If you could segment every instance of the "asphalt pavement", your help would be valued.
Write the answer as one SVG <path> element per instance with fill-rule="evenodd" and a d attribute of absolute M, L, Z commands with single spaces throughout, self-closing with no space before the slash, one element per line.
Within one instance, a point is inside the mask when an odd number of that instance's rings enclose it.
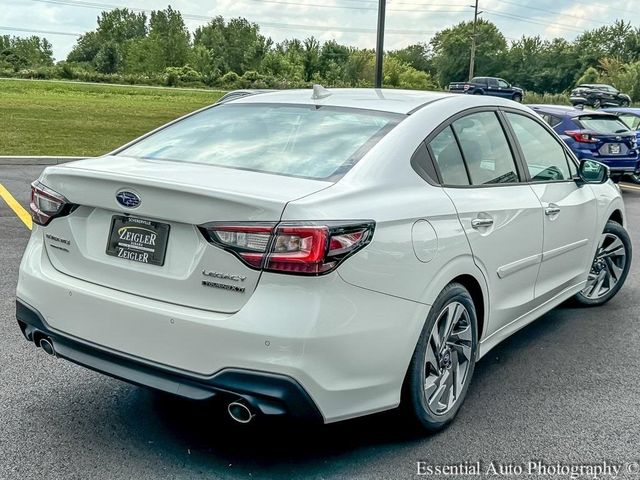
<path fill-rule="evenodd" d="M 640 461 L 640 312 L 638 260 L 634 261 L 625 288 L 606 306 L 593 309 L 559 307 L 504 342 L 478 363 L 467 400 L 454 423 L 441 434 L 423 437 L 410 432 L 393 412 L 315 428 L 267 422 L 246 427 L 229 423 L 217 405 L 196 403 L 172 398 L 107 377 L 51 357 L 24 340 L 15 322 L 15 291 L 19 262 L 30 232 L 0 198 L 0 479 L 235 479 L 244 478 L 379 479 L 416 478 L 419 464 L 435 466 L 466 464 L 471 469 L 479 461 L 485 479 L 493 461 L 496 473 L 527 467 L 527 462 L 540 461 L 547 465 L 622 464 L 617 478 L 636 478 L 634 463 Z M 43 166 L 0 166 L 0 182 L 26 208 L 29 198 L 29 183 L 38 176 Z M 624 190 L 630 232 L 640 259 L 640 188 Z M 457 475 L 433 475 L 429 478 L 474 478 Z M 548 469 L 546 478 L 571 478 L 567 475 L 552 475 Z M 514 474 L 496 478 L 535 478 Z"/>

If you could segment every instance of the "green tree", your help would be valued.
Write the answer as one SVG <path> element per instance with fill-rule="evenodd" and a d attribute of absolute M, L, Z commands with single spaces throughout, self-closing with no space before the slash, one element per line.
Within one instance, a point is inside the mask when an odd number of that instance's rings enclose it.
<path fill-rule="evenodd" d="M 25 68 L 33 68 L 44 67 L 53 65 L 53 60 L 52 45 L 47 39 L 36 36 L 25 37 L 27 38 L 4 36 L 0 36 L 0 67 L 10 68 L 16 71 Z"/>
<path fill-rule="evenodd" d="M 600 75 L 596 68 L 592 67 L 588 67 L 585 71 L 579 78 L 577 81 L 577 84 L 581 84 L 598 83 Z"/>
<path fill-rule="evenodd" d="M 433 53 L 433 67 L 440 85 L 445 86 L 452 81 L 463 80 L 467 78 L 470 59 L 471 40 L 473 32 L 473 21 L 460 23 L 435 34 L 430 43 Z M 506 39 L 494 24 L 481 18 L 477 23 L 476 34 L 476 75 L 491 76 L 497 75 L 501 71 L 501 67 L 507 47 Z"/>
<path fill-rule="evenodd" d="M 190 52 L 190 35 L 188 30 L 180 13 L 169 6 L 166 10 L 152 11 L 149 24 L 149 34 L 145 41 L 148 44 L 144 46 L 147 50 L 149 55 L 149 66 L 151 71 L 163 71 L 168 67 L 176 67 L 186 65 Z"/>
<path fill-rule="evenodd" d="M 99 39 L 104 42 L 109 41 L 121 46 L 129 40 L 146 37 L 147 31 L 147 18 L 145 13 L 136 13 L 126 8 L 117 8 L 113 10 L 102 12 L 97 21 L 98 25 L 96 32 Z"/>
<path fill-rule="evenodd" d="M 107 42 L 99 50 L 94 60 L 96 70 L 101 73 L 109 74 L 117 72 L 122 62 L 122 59 L 118 45 L 114 42 Z"/>
<path fill-rule="evenodd" d="M 395 57 L 417 70 L 427 71 L 431 71 L 433 67 L 432 62 L 432 54 L 429 45 L 425 43 L 420 43 L 414 44 L 401 49 L 390 52 L 390 55 Z"/>
<path fill-rule="evenodd" d="M 260 70 L 261 63 L 273 42 L 260 34 L 258 25 L 250 22 L 243 18 L 234 18 L 227 22 L 219 15 L 208 24 L 197 29 L 194 35 L 194 45 L 204 47 L 209 51 L 212 64 L 210 69 L 225 72 L 231 71 L 242 74 L 246 71 Z"/>

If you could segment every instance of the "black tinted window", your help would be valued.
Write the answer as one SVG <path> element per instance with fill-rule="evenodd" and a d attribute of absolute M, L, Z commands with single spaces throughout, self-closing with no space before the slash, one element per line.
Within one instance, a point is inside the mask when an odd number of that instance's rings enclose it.
<path fill-rule="evenodd" d="M 502 127 L 495 113 L 491 112 L 482 112 L 469 115 L 454 122 L 453 127 L 458 138 L 471 180 L 471 184 L 476 185 L 503 183 L 513 183 L 519 181 L 514 159 Z"/>
<path fill-rule="evenodd" d="M 530 176 L 533 181 L 551 181 L 566 180 L 570 178 L 571 174 L 564 149 L 558 141 L 542 126 L 532 119 L 519 114 L 507 113 L 506 115 L 513 129 L 524 155 Z"/>
<path fill-rule="evenodd" d="M 583 115 L 574 120 L 584 129 L 590 130 L 597 133 L 609 134 L 614 133 L 624 133 L 628 131 L 628 126 L 615 115 L 610 116 L 604 115 Z"/>
<path fill-rule="evenodd" d="M 462 156 L 455 138 L 450 127 L 447 127 L 430 142 L 429 146 L 436 162 L 444 185 L 462 186 L 469 185 L 469 181 Z"/>

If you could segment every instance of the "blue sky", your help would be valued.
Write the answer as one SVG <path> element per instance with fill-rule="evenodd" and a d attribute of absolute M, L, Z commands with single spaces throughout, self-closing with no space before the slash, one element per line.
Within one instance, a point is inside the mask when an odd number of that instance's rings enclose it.
<path fill-rule="evenodd" d="M 377 0 L 173 0 L 170 5 L 185 14 L 188 27 L 192 30 L 206 22 L 206 17 L 218 15 L 229 17 L 242 16 L 261 25 L 262 33 L 270 36 L 276 41 L 294 37 L 303 38 L 313 35 L 323 41 L 333 39 L 348 45 L 373 48 L 375 44 L 375 35 Z M 620 18 L 640 27 L 640 9 L 633 7 L 633 0 L 600 0 L 596 1 L 554 0 L 480 0 L 480 9 L 484 11 L 483 17 L 497 24 L 508 39 L 515 39 L 523 35 L 540 35 L 545 38 L 560 37 L 572 39 L 584 30 L 598 27 Z M 123 0 L 0 0 L 0 34 L 27 35 L 31 33 L 8 29 L 50 31 L 43 35 L 53 43 L 56 60 L 64 59 L 76 40 L 73 33 L 81 33 L 95 28 L 100 6 L 118 6 L 151 10 L 166 8 L 168 1 L 142 0 L 134 2 Z M 400 48 L 413 43 L 428 41 L 433 33 L 463 20 L 470 20 L 473 15 L 472 0 L 388 0 L 386 49 Z"/>

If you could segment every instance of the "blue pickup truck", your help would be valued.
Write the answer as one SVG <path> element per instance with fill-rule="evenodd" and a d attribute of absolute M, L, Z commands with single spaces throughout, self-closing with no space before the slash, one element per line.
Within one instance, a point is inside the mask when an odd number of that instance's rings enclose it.
<path fill-rule="evenodd" d="M 493 77 L 475 77 L 469 82 L 454 82 L 449 84 L 449 91 L 452 93 L 460 93 L 478 95 L 488 95 L 511 99 L 518 102 L 522 101 L 525 92 L 520 88 L 513 86 L 501 78 Z"/>

